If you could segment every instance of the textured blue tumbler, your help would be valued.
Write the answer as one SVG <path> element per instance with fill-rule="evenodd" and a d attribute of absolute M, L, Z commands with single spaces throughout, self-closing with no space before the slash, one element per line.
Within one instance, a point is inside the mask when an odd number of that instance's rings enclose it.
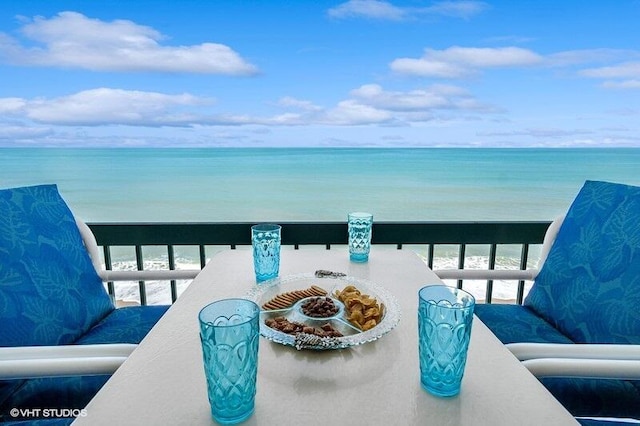
<path fill-rule="evenodd" d="M 369 213 L 361 212 L 348 213 L 348 237 L 350 260 L 356 262 L 367 262 L 369 257 L 372 233 L 373 215 Z"/>
<path fill-rule="evenodd" d="M 467 358 L 467 352 L 470 338 L 475 300 L 471 294 L 459 289 L 442 285 L 424 286 L 419 292 L 418 326 L 420 370 L 422 386 L 429 392 L 438 396 L 453 396 L 459 393 Z"/>
<path fill-rule="evenodd" d="M 250 417 L 254 411 L 256 389 L 259 336 L 259 306 L 251 301 L 243 299 L 224 299 L 205 306 L 199 313 L 200 333 L 203 354 L 204 368 L 212 416 L 220 424 L 233 424 L 241 422 Z"/>
<path fill-rule="evenodd" d="M 280 260 L 281 234 L 281 226 L 274 224 L 258 224 L 251 227 L 252 235 L 252 239 L 254 268 L 257 282 L 261 282 L 278 276 Z"/>

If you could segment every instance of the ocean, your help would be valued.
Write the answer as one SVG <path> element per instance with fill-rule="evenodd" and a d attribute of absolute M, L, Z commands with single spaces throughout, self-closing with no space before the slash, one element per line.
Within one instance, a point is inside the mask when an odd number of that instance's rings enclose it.
<path fill-rule="evenodd" d="M 601 180 L 640 185 L 640 148 L 590 149 L 478 149 L 294 148 L 127 149 L 1 148 L 0 153 L 0 188 L 49 183 L 55 183 L 75 214 L 89 222 L 234 221 L 265 222 L 292 221 L 342 221 L 349 211 L 368 211 L 374 214 L 374 220 L 413 221 L 550 220 L 565 212 L 585 180 Z M 446 254 L 441 267 L 455 267 L 453 255 Z M 505 253 L 506 264 L 516 262 L 517 254 Z M 469 265 L 484 263 L 483 257 L 479 255 L 469 260 Z M 188 253 L 180 260 L 185 264 L 197 263 Z M 120 267 L 127 269 L 133 267 L 132 262 L 122 258 Z M 163 259 L 150 259 L 152 267 L 163 264 Z"/>
<path fill-rule="evenodd" d="M 640 185 L 640 149 L 340 149 L 336 148 L 298 149 L 72 149 L 0 148 L 0 188 L 54 182 L 75 213 L 87 221 L 312 221 L 345 220 L 347 211 L 362 210 L 372 212 L 376 220 L 548 220 L 564 212 L 585 180 L 604 180 Z"/>

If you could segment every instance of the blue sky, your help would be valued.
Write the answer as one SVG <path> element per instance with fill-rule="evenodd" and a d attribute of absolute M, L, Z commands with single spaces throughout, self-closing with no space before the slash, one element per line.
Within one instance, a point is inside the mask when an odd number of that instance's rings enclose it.
<path fill-rule="evenodd" d="M 397 1 L 365 0 L 331 1 L 156 0 L 152 1 L 21 0 L 0 2 L 0 146 L 123 147 L 294 146 L 495 147 L 640 147 L 640 0 Z"/>

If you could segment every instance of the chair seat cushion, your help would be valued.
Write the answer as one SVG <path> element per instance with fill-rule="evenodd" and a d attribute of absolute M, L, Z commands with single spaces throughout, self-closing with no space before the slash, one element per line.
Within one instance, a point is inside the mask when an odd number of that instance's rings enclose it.
<path fill-rule="evenodd" d="M 119 308 L 113 311 L 84 335 L 74 343 L 78 344 L 130 343 L 138 344 L 170 307 L 163 305 L 152 305 L 150 306 L 135 306 Z"/>
<path fill-rule="evenodd" d="M 71 425 L 75 418 L 42 418 L 44 419 L 28 420 L 23 420 L 4 422 L 2 426 L 66 426 Z"/>
<path fill-rule="evenodd" d="M 60 345 L 73 342 L 115 308 L 93 266 L 82 240 L 73 215 L 59 194 L 54 184 L 28 187 L 0 190 L 0 320 L 4 324 L 0 329 L 0 346 Z"/>
<path fill-rule="evenodd" d="M 638 381 L 634 381 L 607 379 L 563 378 L 542 378 L 541 382 L 564 407 L 574 416 L 585 416 L 631 418 L 640 419 L 640 390 Z"/>
<path fill-rule="evenodd" d="M 517 342 L 548 343 L 573 343 L 569 338 L 565 336 L 557 330 L 550 324 L 538 316 L 530 309 L 522 305 L 506 304 L 476 304 L 474 310 L 477 317 L 505 344 Z"/>
<path fill-rule="evenodd" d="M 24 409 L 35 408 L 80 409 L 84 408 L 110 377 L 109 375 L 99 375 L 97 376 L 81 376 L 50 378 L 39 378 L 24 380 L 10 398 L 0 406 L 0 420 L 10 420 L 10 409 L 15 408 Z"/>
<path fill-rule="evenodd" d="M 595 343 L 640 344 L 640 250 L 640 187 L 601 182 L 587 181 L 570 207 L 556 238 L 527 298 L 525 304 L 577 343 Z"/>

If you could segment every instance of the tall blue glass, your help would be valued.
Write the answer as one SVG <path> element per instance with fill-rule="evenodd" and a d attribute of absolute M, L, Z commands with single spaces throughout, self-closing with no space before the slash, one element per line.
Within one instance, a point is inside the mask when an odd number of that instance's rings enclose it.
<path fill-rule="evenodd" d="M 373 214 L 362 212 L 354 212 L 348 214 L 348 236 L 350 260 L 356 262 L 367 262 L 369 256 L 371 244 L 373 218 Z"/>
<path fill-rule="evenodd" d="M 233 424 L 241 422 L 250 417 L 254 411 L 257 375 L 259 334 L 259 306 L 251 301 L 243 299 L 224 299 L 205 306 L 199 313 L 200 333 L 203 354 L 204 368 L 212 416 L 220 424 Z"/>
<path fill-rule="evenodd" d="M 475 300 L 472 295 L 463 290 L 442 285 L 425 286 L 419 290 L 418 329 L 421 382 L 424 389 L 437 396 L 453 396 L 459 393 L 466 363 L 468 347 L 470 338 Z"/>
<path fill-rule="evenodd" d="M 278 276 L 280 259 L 281 235 L 281 226 L 274 224 L 258 224 L 251 227 L 252 235 L 252 239 L 254 268 L 257 282 L 261 282 Z"/>

